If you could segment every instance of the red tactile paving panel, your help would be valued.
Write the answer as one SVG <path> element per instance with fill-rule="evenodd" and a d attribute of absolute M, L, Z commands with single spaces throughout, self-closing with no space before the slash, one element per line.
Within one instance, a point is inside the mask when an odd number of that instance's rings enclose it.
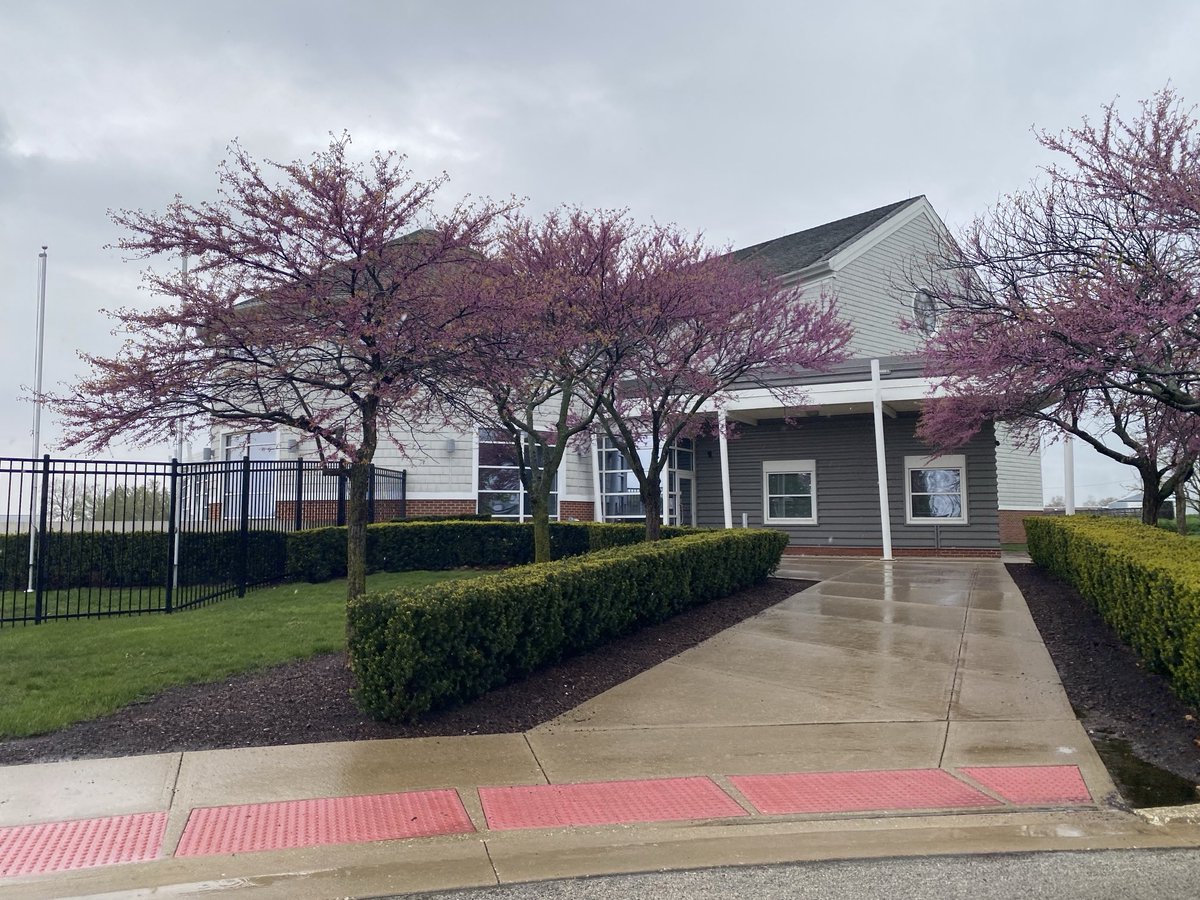
<path fill-rule="evenodd" d="M 428 791 L 291 801 L 196 809 L 192 811 L 176 852 L 176 856 L 197 856 L 410 838 L 471 832 L 474 828 L 455 791 L 451 790 Z"/>
<path fill-rule="evenodd" d="M 490 788 L 480 787 L 479 794 L 489 827 L 496 830 L 720 818 L 745 816 L 746 812 L 713 782 L 704 776 L 683 778 Z"/>
<path fill-rule="evenodd" d="M 39 874 L 112 864 L 138 862 L 154 859 L 159 855 L 167 820 L 166 812 L 157 812 L 0 828 L 0 877 Z"/>
<path fill-rule="evenodd" d="M 935 769 L 915 770 L 862 771 L 743 776 L 734 776 L 729 779 L 760 813 L 768 815 L 799 813 L 826 813 L 995 806 L 1000 804 L 995 800 L 963 783 L 944 771 Z"/>
<path fill-rule="evenodd" d="M 1072 804 L 1091 804 L 1092 799 L 1078 767 L 1074 765 L 1054 766 L 986 767 L 959 768 L 961 772 L 1013 804 L 1022 805 Z"/>

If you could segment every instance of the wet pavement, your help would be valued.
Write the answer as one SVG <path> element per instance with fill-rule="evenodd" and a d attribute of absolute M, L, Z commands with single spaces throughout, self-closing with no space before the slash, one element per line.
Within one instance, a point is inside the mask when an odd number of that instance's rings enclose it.
<path fill-rule="evenodd" d="M 1200 846 L 1200 827 L 1185 814 L 1162 826 L 1120 809 L 1108 774 L 1074 716 L 1020 593 L 998 561 L 908 560 L 893 562 L 788 557 L 778 574 L 821 583 L 523 735 L 491 735 L 223 750 L 0 768 L 0 872 L 4 871 L 4 836 L 23 826 L 166 812 L 166 817 L 136 819 L 139 827 L 158 827 L 149 860 L 66 870 L 67 851 L 8 865 L 10 872 L 48 872 L 0 877 L 0 898 L 142 892 L 181 897 L 220 889 L 267 897 L 368 896 L 579 875 L 812 859 L 1058 849 Z M 742 789 L 774 774 L 787 791 L 835 784 L 833 801 L 774 808 Z M 120 818 L 92 829 L 123 829 L 132 819 Z M 484 808 L 503 798 L 507 819 Z M 530 818 L 533 803 L 549 818 Z"/>

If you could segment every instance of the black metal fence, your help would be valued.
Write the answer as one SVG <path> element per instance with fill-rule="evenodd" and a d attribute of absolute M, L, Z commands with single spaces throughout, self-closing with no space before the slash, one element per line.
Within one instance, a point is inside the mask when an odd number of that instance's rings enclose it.
<path fill-rule="evenodd" d="M 0 625 L 171 611 L 198 606 L 284 578 L 287 532 L 346 523 L 348 471 L 317 462 L 233 460 L 195 463 L 55 460 L 47 455 L 41 459 L 0 458 L 0 496 L 6 499 L 0 543 Z M 368 495 L 368 521 L 388 521 L 406 516 L 406 472 L 372 466 Z"/>

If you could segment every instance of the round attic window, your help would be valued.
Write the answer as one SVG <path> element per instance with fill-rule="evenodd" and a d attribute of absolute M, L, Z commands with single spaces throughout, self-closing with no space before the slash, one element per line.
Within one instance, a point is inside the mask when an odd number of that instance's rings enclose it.
<path fill-rule="evenodd" d="M 932 335 L 936 331 L 937 321 L 937 302 L 935 297 L 927 291 L 919 290 L 914 294 L 913 303 L 913 312 L 914 322 L 919 331 L 926 336 Z"/>

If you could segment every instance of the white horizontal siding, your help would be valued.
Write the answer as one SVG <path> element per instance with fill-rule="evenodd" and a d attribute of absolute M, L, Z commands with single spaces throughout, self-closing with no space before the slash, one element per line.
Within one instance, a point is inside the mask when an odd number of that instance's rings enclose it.
<path fill-rule="evenodd" d="M 996 452 L 999 508 L 1013 510 L 1037 510 L 1043 508 L 1040 450 L 1017 447 L 1009 429 L 1003 425 L 997 425 L 996 432 L 998 444 Z"/>
<path fill-rule="evenodd" d="M 921 334 L 915 330 L 901 331 L 901 318 L 911 318 L 911 292 L 905 281 L 906 273 L 936 248 L 936 234 L 925 216 L 919 216 L 837 271 L 834 282 L 842 315 L 856 330 L 848 351 L 855 357 L 873 357 L 913 352 L 921 342 Z"/>

